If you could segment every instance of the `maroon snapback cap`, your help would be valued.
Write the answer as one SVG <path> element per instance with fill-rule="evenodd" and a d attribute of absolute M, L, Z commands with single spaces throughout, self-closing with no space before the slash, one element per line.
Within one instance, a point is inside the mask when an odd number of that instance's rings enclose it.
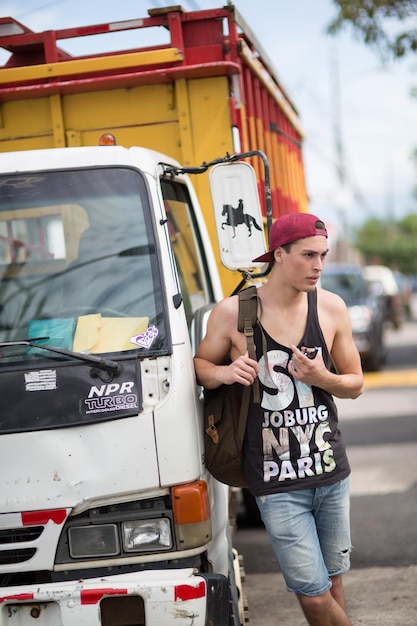
<path fill-rule="evenodd" d="M 319 235 L 328 237 L 325 225 L 318 217 L 309 213 L 291 213 L 279 217 L 273 224 L 270 231 L 269 240 L 269 251 L 253 260 L 252 262 L 271 262 L 274 250 L 279 247 L 298 240 Z"/>

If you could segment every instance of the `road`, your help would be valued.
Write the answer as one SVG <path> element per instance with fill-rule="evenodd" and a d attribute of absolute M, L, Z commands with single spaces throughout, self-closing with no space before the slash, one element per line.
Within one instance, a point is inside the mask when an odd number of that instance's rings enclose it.
<path fill-rule="evenodd" d="M 348 611 L 354 625 L 369 626 L 417 626 L 417 339 L 417 322 L 406 322 L 400 330 L 387 332 L 387 361 L 383 373 L 366 375 L 365 392 L 356 400 L 337 400 L 342 428 L 352 469 L 351 481 L 352 555 L 352 569 L 344 578 Z M 251 528 L 241 523 L 235 535 L 235 545 L 244 557 L 250 624 L 254 626 L 306 626 L 295 596 L 287 592 L 263 527 Z"/>

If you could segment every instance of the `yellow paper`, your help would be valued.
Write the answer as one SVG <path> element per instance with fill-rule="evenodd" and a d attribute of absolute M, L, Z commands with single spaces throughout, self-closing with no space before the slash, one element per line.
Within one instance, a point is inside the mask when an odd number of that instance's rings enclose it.
<path fill-rule="evenodd" d="M 135 346 L 129 341 L 132 336 L 144 333 L 148 327 L 149 321 L 149 317 L 121 318 L 106 318 L 101 316 L 101 314 L 92 314 L 79 317 L 74 339 L 73 350 L 79 352 L 100 353 L 132 350 Z"/>
<path fill-rule="evenodd" d="M 98 342 L 100 328 L 102 324 L 102 318 L 101 314 L 90 314 L 92 315 L 81 316 L 78 318 L 73 345 L 73 350 L 77 352 L 85 351 L 90 352 L 92 347 Z"/>

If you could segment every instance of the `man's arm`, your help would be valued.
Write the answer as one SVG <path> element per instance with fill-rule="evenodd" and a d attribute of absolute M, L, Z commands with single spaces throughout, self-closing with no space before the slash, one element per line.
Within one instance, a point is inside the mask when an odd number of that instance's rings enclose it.
<path fill-rule="evenodd" d="M 360 356 L 353 339 L 349 315 L 345 303 L 339 296 L 322 291 L 321 296 L 324 305 L 320 314 L 320 320 L 324 334 L 332 341 L 329 349 L 336 369 L 336 373 L 331 372 L 326 368 L 321 355 L 317 355 L 314 359 L 310 359 L 301 352 L 296 346 L 292 346 L 293 353 L 294 377 L 308 384 L 319 387 L 338 398 L 357 398 L 363 391 L 363 375 Z M 331 332 L 323 326 L 327 324 Z"/>
<path fill-rule="evenodd" d="M 206 334 L 196 352 L 194 363 L 198 383 L 209 389 L 217 388 L 222 384 L 231 384 L 238 382 L 244 385 L 252 384 L 258 373 L 258 363 L 247 356 L 245 336 L 237 330 L 238 308 L 238 297 L 234 296 L 223 300 L 214 307 L 209 316 Z M 227 357 L 232 360 L 230 364 L 224 365 Z"/>

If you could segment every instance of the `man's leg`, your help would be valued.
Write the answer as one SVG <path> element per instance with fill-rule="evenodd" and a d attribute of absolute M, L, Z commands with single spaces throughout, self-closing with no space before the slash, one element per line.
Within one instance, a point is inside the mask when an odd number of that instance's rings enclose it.
<path fill-rule="evenodd" d="M 296 593 L 305 616 L 311 626 L 352 626 L 344 608 L 344 599 L 340 573 L 348 570 L 350 547 L 348 482 L 321 489 L 316 499 L 316 490 L 302 490 L 256 498 L 275 553 L 289 590 Z M 327 566 L 323 558 L 323 547 L 326 555 Z M 318 529 L 320 533 L 320 541 L 317 533 Z M 329 576 L 329 570 L 334 573 Z"/>
<path fill-rule="evenodd" d="M 340 576 L 333 578 L 334 587 L 323 594 L 316 596 L 304 596 L 298 593 L 297 596 L 305 616 L 310 626 L 353 626 L 344 609 L 344 598 L 343 589 Z M 340 599 L 342 604 L 338 603 Z M 339 578 L 339 582 L 335 581 Z"/>
<path fill-rule="evenodd" d="M 348 482 L 346 479 L 333 489 L 323 501 L 316 514 L 316 520 L 322 548 L 324 552 L 326 562 L 330 571 L 342 571 L 348 568 L 350 548 L 349 500 L 348 493 Z M 326 592 L 315 597 L 309 597 L 296 594 L 308 622 L 312 626 L 351 626 L 351 622 L 345 611 L 345 600 L 341 574 L 329 575 L 333 586 Z M 338 530 L 336 535 L 343 548 L 338 548 L 333 542 L 335 536 L 334 527 Z"/>
<path fill-rule="evenodd" d="M 331 594 L 336 601 L 343 610 L 345 610 L 345 602 L 344 591 L 342 581 L 342 575 L 336 576 L 331 576 L 332 583 L 332 587 L 330 590 Z"/>

